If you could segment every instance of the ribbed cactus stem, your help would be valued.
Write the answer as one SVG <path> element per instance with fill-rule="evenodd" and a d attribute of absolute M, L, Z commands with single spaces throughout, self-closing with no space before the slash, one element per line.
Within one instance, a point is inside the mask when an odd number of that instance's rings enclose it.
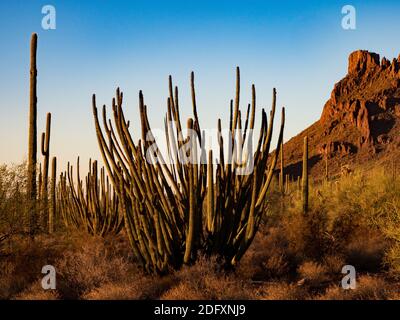
<path fill-rule="evenodd" d="M 289 193 L 289 181 L 290 183 L 289 179 L 290 181 L 289 177 L 290 178 L 288 174 L 286 174 L 285 183 L 285 192 L 286 194 Z"/>
<path fill-rule="evenodd" d="M 303 208 L 303 212 L 306 213 L 308 212 L 308 203 L 309 189 L 308 168 L 308 138 L 306 135 L 304 138 L 303 156 L 302 175 L 302 192 Z"/>
<path fill-rule="evenodd" d="M 233 117 L 233 121 L 231 129 L 232 135 L 232 136 L 236 136 L 234 135 L 237 125 L 238 115 L 239 111 L 240 97 L 240 70 L 238 66 L 236 69 L 236 88 L 235 101 Z"/>
<path fill-rule="evenodd" d="M 41 197 L 42 183 L 43 179 L 42 174 L 42 166 L 40 162 L 39 166 L 39 170 L 37 182 L 38 186 L 37 190 L 38 190 L 37 198 L 40 199 Z"/>
<path fill-rule="evenodd" d="M 57 161 L 56 157 L 52 157 L 51 174 L 50 195 L 50 205 L 48 219 L 48 229 L 50 235 L 54 232 L 54 222 L 56 215 L 56 181 L 57 165 Z"/>
<path fill-rule="evenodd" d="M 189 170 L 189 217 L 187 234 L 186 239 L 184 259 L 184 263 L 187 264 L 191 262 L 192 253 L 194 248 L 196 223 L 195 222 L 195 192 L 194 175 L 193 170 L 194 172 L 193 157 L 193 137 L 189 137 L 191 145 L 190 152 Z M 188 119 L 188 129 L 193 131 L 193 119 Z"/>
<path fill-rule="evenodd" d="M 208 187 L 207 198 L 207 225 L 209 233 L 214 231 L 214 217 L 215 213 L 214 208 L 214 192 L 213 171 L 213 155 L 212 150 L 209 150 L 208 161 L 208 171 L 207 176 L 208 180 L 208 184 L 207 189 Z"/>
<path fill-rule="evenodd" d="M 46 229 L 46 225 L 48 221 L 49 210 L 48 203 L 48 171 L 49 167 L 50 147 L 50 141 L 51 119 L 51 113 L 47 113 L 46 122 L 46 132 L 43 132 L 41 138 L 41 152 L 44 158 L 43 163 L 43 170 L 41 190 L 41 201 L 43 205 L 42 215 L 42 219 L 44 229 Z"/>
<path fill-rule="evenodd" d="M 28 155 L 28 175 L 27 190 L 28 204 L 27 221 L 30 235 L 33 237 L 35 228 L 36 210 L 37 190 L 36 181 L 37 151 L 37 67 L 36 63 L 37 43 L 37 34 L 33 33 L 31 38 L 30 57 L 30 96 L 29 119 Z"/>

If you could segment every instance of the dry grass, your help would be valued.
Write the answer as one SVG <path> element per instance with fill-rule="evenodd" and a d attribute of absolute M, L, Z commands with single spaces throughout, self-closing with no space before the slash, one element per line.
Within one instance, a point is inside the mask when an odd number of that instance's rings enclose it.
<path fill-rule="evenodd" d="M 29 287 L 15 296 L 16 301 L 17 300 L 57 300 L 61 298 L 56 290 L 43 290 L 41 286 L 41 284 L 39 280 L 35 282 Z"/>
<path fill-rule="evenodd" d="M 97 287 L 84 295 L 80 298 L 92 300 L 126 300 L 149 299 L 158 299 L 175 284 L 174 277 L 169 276 L 162 278 L 153 278 L 146 275 L 141 272 L 139 272 L 124 281 L 120 279 L 116 282 L 109 282 Z"/>
<path fill-rule="evenodd" d="M 203 257 L 192 267 L 185 267 L 178 271 L 175 275 L 178 285 L 167 291 L 161 298 L 164 299 L 188 299 L 188 296 L 194 299 L 216 300 L 223 299 L 227 300 L 248 299 L 252 299 L 255 297 L 249 285 L 245 281 L 241 281 L 233 274 L 225 274 L 223 270 L 219 270 L 219 266 L 214 259 L 207 259 Z"/>
<path fill-rule="evenodd" d="M 319 286 L 324 283 L 330 280 L 330 278 L 327 272 L 327 268 L 323 265 L 315 262 L 305 262 L 301 265 L 300 265 L 298 269 L 298 273 L 302 280 L 300 280 L 306 282 L 312 287 L 314 287 Z"/>
<path fill-rule="evenodd" d="M 302 286 L 295 283 L 278 282 L 276 283 L 272 283 L 265 285 L 259 289 L 259 293 L 258 295 L 259 299 L 266 300 L 305 300 L 310 298 L 310 294 L 307 292 L 306 288 Z"/>
<path fill-rule="evenodd" d="M 358 278 L 356 289 L 343 290 L 339 285 L 332 285 L 328 288 L 324 294 L 320 295 L 317 299 L 326 300 L 383 300 L 392 299 L 398 297 L 397 291 L 394 286 L 389 283 L 382 278 L 375 276 L 363 275 Z"/>

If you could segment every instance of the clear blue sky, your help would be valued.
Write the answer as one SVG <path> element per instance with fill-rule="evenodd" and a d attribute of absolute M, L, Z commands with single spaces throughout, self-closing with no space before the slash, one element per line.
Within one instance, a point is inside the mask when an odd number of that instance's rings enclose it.
<path fill-rule="evenodd" d="M 151 1 L 111 1 L 101 0 L 69 1 L 1 0 L 0 5 L 0 163 L 20 162 L 27 156 L 27 134 L 29 67 L 29 42 L 32 31 L 39 34 L 38 61 L 38 116 L 39 133 L 43 131 L 46 112 L 53 114 L 51 153 L 60 157 L 62 169 L 68 159 L 74 161 L 79 154 L 85 160 L 90 156 L 99 158 L 91 111 L 91 93 L 97 93 L 99 104 L 109 104 L 117 86 L 124 91 L 128 117 L 138 124 L 137 93 L 142 88 L 149 111 L 150 120 L 154 127 L 162 127 L 167 93 L 167 78 L 170 73 L 180 89 L 182 114 L 185 118 L 190 115 L 189 74 L 192 69 L 196 75 L 199 115 L 203 128 L 215 128 L 217 117 L 221 117 L 225 126 L 228 120 L 229 100 L 234 95 L 235 67 L 240 65 L 242 76 L 242 108 L 248 104 L 251 83 L 256 84 L 259 106 L 270 108 L 272 87 L 277 87 L 279 105 L 287 108 L 286 138 L 293 136 L 318 119 L 335 83 L 346 74 L 348 54 L 357 49 L 365 49 L 379 53 L 391 59 L 400 53 L 400 1 L 234 1 Z M 341 8 L 348 3 L 356 7 L 357 13 L 357 30 L 343 30 L 341 26 Z M 57 14 L 57 29 L 45 31 L 41 28 L 42 6 L 48 4 L 55 6 Z"/>

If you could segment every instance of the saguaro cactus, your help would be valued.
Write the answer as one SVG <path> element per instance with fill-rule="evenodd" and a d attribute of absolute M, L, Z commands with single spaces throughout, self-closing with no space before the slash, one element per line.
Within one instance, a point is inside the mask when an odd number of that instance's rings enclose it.
<path fill-rule="evenodd" d="M 37 198 L 40 199 L 41 199 L 42 182 L 43 178 L 42 177 L 42 165 L 40 162 L 39 167 L 39 171 L 37 181 Z"/>
<path fill-rule="evenodd" d="M 46 132 L 43 132 L 41 138 L 41 152 L 44 158 L 43 165 L 43 169 L 42 182 L 41 186 L 42 188 L 41 193 L 42 213 L 41 211 L 42 216 L 41 218 L 44 229 L 46 230 L 49 215 L 48 194 L 48 171 L 49 167 L 50 145 L 50 140 L 51 118 L 51 113 L 47 113 L 46 122 Z"/>
<path fill-rule="evenodd" d="M 51 176 L 50 195 L 50 205 L 48 219 L 48 231 L 51 235 L 54 231 L 54 223 L 56 215 L 56 179 L 57 165 L 57 161 L 56 157 L 52 158 L 51 172 Z"/>
<path fill-rule="evenodd" d="M 27 188 L 28 204 L 27 221 L 30 235 L 33 236 L 35 231 L 37 214 L 36 210 L 37 190 L 36 178 L 37 154 L 37 66 L 36 62 L 37 46 L 37 34 L 33 33 L 31 38 L 30 57 L 30 95 L 29 118 L 28 156 L 28 177 Z"/>
<path fill-rule="evenodd" d="M 308 138 L 306 135 L 304 138 L 303 156 L 302 185 L 302 190 L 303 208 L 303 212 L 306 213 L 308 212 L 308 205 L 309 189 L 308 168 Z"/>

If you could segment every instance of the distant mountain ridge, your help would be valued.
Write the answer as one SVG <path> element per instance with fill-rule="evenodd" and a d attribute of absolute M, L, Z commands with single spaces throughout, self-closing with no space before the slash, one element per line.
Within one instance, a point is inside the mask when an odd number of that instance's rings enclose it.
<path fill-rule="evenodd" d="M 390 61 L 385 58 L 380 59 L 379 54 L 374 53 L 363 50 L 359 50 L 350 54 L 348 61 L 348 74 L 334 86 L 330 99 L 326 102 L 320 119 L 302 132 L 288 141 L 284 146 L 284 153 L 286 173 L 294 177 L 301 175 L 302 140 L 305 135 L 309 136 L 310 162 L 310 171 L 313 176 L 320 177 L 325 173 L 325 164 L 324 157 L 328 157 L 329 172 L 333 175 L 338 173 L 343 165 L 354 167 L 362 165 L 374 165 L 400 158 L 400 56 Z"/>

